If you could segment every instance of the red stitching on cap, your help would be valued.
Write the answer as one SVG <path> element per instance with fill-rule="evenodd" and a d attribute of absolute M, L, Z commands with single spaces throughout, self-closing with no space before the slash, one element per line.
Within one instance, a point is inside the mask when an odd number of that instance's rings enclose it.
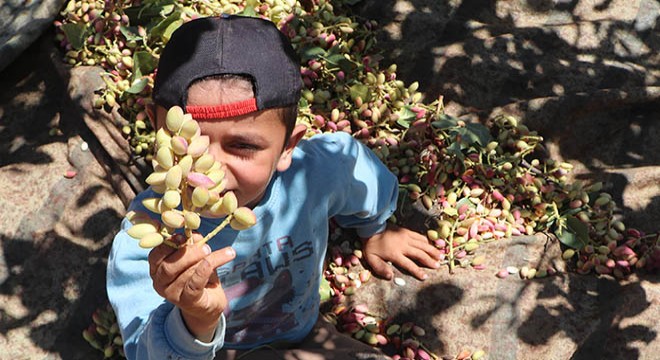
<path fill-rule="evenodd" d="M 192 115 L 193 119 L 216 119 L 225 118 L 243 115 L 252 112 L 257 111 L 256 98 L 252 98 L 247 100 L 232 103 L 210 106 L 186 106 L 186 112 Z"/>

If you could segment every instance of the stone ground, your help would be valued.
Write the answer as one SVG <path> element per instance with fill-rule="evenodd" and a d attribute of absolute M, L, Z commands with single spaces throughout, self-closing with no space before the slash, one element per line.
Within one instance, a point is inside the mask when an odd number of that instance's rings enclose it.
<path fill-rule="evenodd" d="M 399 76 L 408 83 L 418 79 L 429 100 L 443 94 L 448 113 L 482 121 L 499 112 L 512 113 L 545 137 L 553 156 L 574 163 L 578 179 L 606 181 L 608 190 L 621 206 L 621 215 L 629 226 L 657 232 L 660 218 L 660 143 L 656 142 L 660 131 L 660 70 L 657 1 L 589 0 L 432 1 L 428 0 L 365 1 L 355 9 L 361 15 L 379 19 L 382 26 L 377 34 L 390 59 L 399 65 Z M 140 172 L 122 157 L 120 140 L 112 131 L 111 122 L 88 109 L 88 96 L 95 83 L 92 71 L 69 71 L 59 64 L 59 56 L 47 32 L 0 74 L 0 171 L 0 319 L 0 359 L 93 359 L 102 357 L 84 342 L 80 332 L 89 324 L 92 311 L 105 303 L 104 268 L 110 242 L 136 183 L 130 174 Z M 620 282 L 607 277 L 561 275 L 537 281 L 523 281 L 513 277 L 499 281 L 491 275 L 500 267 L 552 261 L 558 245 L 540 236 L 513 240 L 483 249 L 488 256 L 487 271 L 458 270 L 453 276 L 442 270 L 423 284 L 401 274 L 408 284 L 401 288 L 382 281 L 370 281 L 355 301 L 372 303 L 373 311 L 403 320 L 412 318 L 427 328 L 426 342 L 440 355 L 455 355 L 461 350 L 483 348 L 491 359 L 654 359 L 659 351 L 660 288 L 657 275 L 636 277 Z M 62 176 L 70 169 L 78 172 L 71 180 Z M 62 133 L 49 136 L 52 127 Z M 90 147 L 83 152 L 83 141 Z"/>

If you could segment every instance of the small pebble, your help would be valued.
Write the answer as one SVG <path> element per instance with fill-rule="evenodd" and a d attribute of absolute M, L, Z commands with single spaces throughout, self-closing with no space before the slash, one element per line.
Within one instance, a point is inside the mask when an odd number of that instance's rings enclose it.
<path fill-rule="evenodd" d="M 399 277 L 395 277 L 394 279 L 394 283 L 399 286 L 404 286 L 406 283 L 404 279 Z"/>
<path fill-rule="evenodd" d="M 507 270 L 503 269 L 499 271 L 498 271 L 496 275 L 499 278 L 506 278 L 509 274 L 509 272 Z"/>
<path fill-rule="evenodd" d="M 87 151 L 89 148 L 89 146 L 87 142 L 83 141 L 80 146 L 80 147 L 82 151 Z"/>
<path fill-rule="evenodd" d="M 509 274 L 515 274 L 519 272 L 519 269 L 517 267 L 511 266 L 507 266 L 506 269 Z"/>

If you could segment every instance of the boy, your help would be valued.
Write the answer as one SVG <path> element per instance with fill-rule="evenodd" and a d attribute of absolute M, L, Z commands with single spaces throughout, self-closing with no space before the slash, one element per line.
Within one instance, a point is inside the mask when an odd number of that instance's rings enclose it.
<path fill-rule="evenodd" d="M 306 127 L 295 123 L 301 87 L 299 63 L 290 44 L 272 23 L 261 19 L 224 15 L 220 17 L 197 19 L 182 25 L 172 36 L 161 56 L 153 93 L 155 108 L 149 112 L 156 127 L 162 126 L 168 107 L 179 105 L 199 122 L 202 134 L 210 136 L 209 152 L 226 167 L 227 190 L 235 191 L 239 205 L 252 208 L 257 217 L 257 226 L 239 232 L 226 228 L 203 246 L 188 246 L 177 250 L 163 245 L 149 251 L 138 247 L 138 242 L 125 234 L 130 225 L 126 219 L 115 239 L 109 259 L 107 290 L 122 332 L 126 354 L 129 359 L 213 358 L 217 352 L 222 359 L 247 354 L 228 349 L 253 349 L 259 347 L 314 347 L 327 358 L 350 358 L 340 348 L 376 353 L 370 347 L 336 333 L 317 321 L 319 306 L 318 290 L 328 238 L 328 219 L 333 218 L 342 226 L 355 229 L 365 242 L 364 257 L 376 274 L 388 278 L 392 276 L 388 260 L 423 280 L 426 276 L 416 263 L 433 268 L 438 266 L 439 253 L 422 235 L 405 229 L 386 226 L 386 221 L 395 210 L 398 186 L 397 180 L 369 150 L 345 133 L 318 135 L 303 141 Z M 136 197 L 129 209 L 145 211 L 140 200 L 159 195 L 148 189 Z M 209 233 L 222 219 L 203 218 L 199 232 Z M 265 355 L 257 352 L 252 356 L 263 359 Z M 284 350 L 272 354 L 287 355 Z"/>

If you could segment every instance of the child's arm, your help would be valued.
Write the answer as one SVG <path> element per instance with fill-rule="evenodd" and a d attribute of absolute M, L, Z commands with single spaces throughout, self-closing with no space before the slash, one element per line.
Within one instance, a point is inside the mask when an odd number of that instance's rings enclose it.
<path fill-rule="evenodd" d="M 363 250 L 365 259 L 375 274 L 387 279 L 391 279 L 393 275 L 393 271 L 387 262 L 390 262 L 396 266 L 408 272 L 422 281 L 428 277 L 423 269 L 418 264 L 435 269 L 440 266 L 439 261 L 441 254 L 439 250 L 429 243 L 425 236 L 411 230 L 393 225 L 389 225 L 384 231 L 376 234 L 368 238 L 364 239 L 364 246 Z"/>
<path fill-rule="evenodd" d="M 129 359 L 165 359 L 169 358 L 212 359 L 214 353 L 224 345 L 224 317 L 220 315 L 218 327 L 214 329 L 215 335 L 210 341 L 197 338 L 191 332 L 204 331 L 199 327 L 205 327 L 210 324 L 196 324 L 193 319 L 184 319 L 188 316 L 170 302 L 163 299 L 154 289 L 154 283 L 150 275 L 149 250 L 140 248 L 137 241 L 126 233 L 132 224 L 125 218 L 122 223 L 122 228 L 115 237 L 109 257 L 107 271 L 107 293 L 116 315 L 123 340 L 125 353 Z M 131 205 L 131 210 L 145 210 L 139 204 L 143 198 L 155 196 L 155 194 L 147 191 L 138 195 L 132 204 L 138 204 L 136 209 Z M 205 257 L 203 248 L 199 247 L 197 256 Z M 208 262 L 214 265 L 217 259 Z M 170 271 L 159 270 L 165 274 Z M 156 260 L 156 253 L 152 258 Z"/>
<path fill-rule="evenodd" d="M 440 251 L 430 244 L 425 236 L 407 229 L 386 225 L 388 219 L 396 209 L 398 196 L 398 180 L 376 156 L 365 146 L 345 134 L 333 134 L 334 145 L 340 145 L 340 151 L 329 148 L 338 167 L 334 173 L 340 187 L 335 194 L 337 209 L 334 218 L 341 227 L 356 228 L 358 236 L 366 240 L 364 253 L 368 263 L 377 275 L 390 278 L 393 272 L 386 263 L 388 261 L 421 279 L 425 278 L 418 264 L 436 269 L 441 256 Z"/>

